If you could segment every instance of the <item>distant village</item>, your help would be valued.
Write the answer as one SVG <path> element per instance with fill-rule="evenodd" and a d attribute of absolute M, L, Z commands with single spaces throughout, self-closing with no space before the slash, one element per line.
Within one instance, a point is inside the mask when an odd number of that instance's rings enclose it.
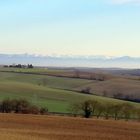
<path fill-rule="evenodd" d="M 6 67 L 9 68 L 33 68 L 35 67 L 31 64 L 25 65 L 19 64 L 15 65 L 17 64 L 14 64 L 10 65 L 4 65 L 5 69 Z"/>

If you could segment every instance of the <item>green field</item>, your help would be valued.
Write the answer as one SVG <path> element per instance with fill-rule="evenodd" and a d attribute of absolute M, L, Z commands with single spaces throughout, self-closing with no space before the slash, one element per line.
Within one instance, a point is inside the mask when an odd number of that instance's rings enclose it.
<path fill-rule="evenodd" d="M 3 72 L 1 71 L 6 69 L 1 69 L 0 76 L 0 100 L 2 100 L 6 98 L 25 98 L 34 104 L 41 106 L 43 106 L 48 107 L 49 111 L 54 112 L 68 112 L 68 109 L 71 103 L 80 102 L 89 99 L 95 99 L 103 102 L 106 101 L 115 102 L 115 103 L 119 102 L 123 102 L 124 101 L 116 100 L 111 98 L 107 98 L 93 95 L 82 94 L 78 92 L 74 90 L 87 85 L 91 84 L 95 81 L 83 79 L 69 78 L 63 77 L 59 77 L 44 75 L 46 74 L 42 75 L 36 74 L 42 72 L 44 72 L 41 74 L 48 72 L 48 71 L 49 70 L 39 69 L 33 69 L 29 70 L 15 69 L 16 71 L 22 73 L 13 73 L 13 69 L 7 69 L 7 71 L 12 71 L 10 72 Z M 27 74 L 23 73 L 22 72 L 26 72 L 24 71 L 29 72 L 28 74 Z M 134 104 L 140 106 L 139 104 L 133 103 Z M 37 73 L 31 73 L 35 71 Z M 49 71 L 50 72 L 54 73 L 52 72 L 54 71 Z"/>

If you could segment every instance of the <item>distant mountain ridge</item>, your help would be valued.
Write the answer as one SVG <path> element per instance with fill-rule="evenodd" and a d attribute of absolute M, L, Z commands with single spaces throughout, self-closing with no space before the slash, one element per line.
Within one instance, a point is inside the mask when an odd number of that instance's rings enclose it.
<path fill-rule="evenodd" d="M 128 56 L 116 57 L 111 57 L 99 55 L 95 56 L 89 56 L 63 55 L 53 55 L 43 56 L 39 55 L 21 54 L 0 54 L 0 63 L 1 65 L 10 64 L 19 64 L 17 63 L 24 64 L 31 64 L 38 66 L 47 66 L 66 67 L 90 67 L 107 68 L 111 67 L 132 68 L 140 68 L 140 57 L 132 57 Z"/>

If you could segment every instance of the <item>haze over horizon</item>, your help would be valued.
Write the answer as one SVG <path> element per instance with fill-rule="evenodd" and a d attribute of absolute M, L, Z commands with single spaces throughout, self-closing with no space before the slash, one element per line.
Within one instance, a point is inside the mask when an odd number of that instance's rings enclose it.
<path fill-rule="evenodd" d="M 30 54 L 49 55 L 55 55 L 53 54 L 62 55 L 93 55 L 116 56 L 128 56 L 139 57 L 140 47 L 140 42 L 139 38 L 140 34 L 140 0 L 94 0 L 96 1 L 88 0 L 76 0 L 78 1 L 70 0 L 67 1 L 63 0 L 56 1 L 58 0 L 26 0 L 22 1 L 16 0 L 13 1 L 7 0 L 3 1 L 0 1 L 0 53 L 18 54 L 22 54 L 26 53 Z"/>
<path fill-rule="evenodd" d="M 19 64 L 31 64 L 31 63 L 36 66 L 41 66 L 46 67 L 50 66 L 55 67 L 77 67 L 102 68 L 123 68 L 140 69 L 140 57 L 131 57 L 127 56 L 117 57 L 112 57 L 93 55 L 89 56 L 71 55 L 50 55 L 44 56 L 40 55 L 18 54 L 0 54 L 0 65 L 4 65 Z"/>

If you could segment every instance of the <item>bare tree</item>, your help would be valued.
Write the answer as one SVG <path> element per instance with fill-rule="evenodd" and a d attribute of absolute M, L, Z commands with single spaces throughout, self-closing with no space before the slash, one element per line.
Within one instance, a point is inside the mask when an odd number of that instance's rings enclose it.
<path fill-rule="evenodd" d="M 105 109 L 105 104 L 103 103 L 98 103 L 96 107 L 96 111 L 95 111 L 97 119 L 102 115 Z"/>
<path fill-rule="evenodd" d="M 125 120 L 129 120 L 131 118 L 131 114 L 132 115 L 134 110 L 135 110 L 134 106 L 129 103 L 125 103 L 123 104 L 122 105 L 122 114 L 125 119 Z"/>
<path fill-rule="evenodd" d="M 72 103 L 68 109 L 68 111 L 72 113 L 75 118 L 81 111 L 81 103 L 73 103 L 73 105 Z"/>
<path fill-rule="evenodd" d="M 105 102 L 104 109 L 103 113 L 105 118 L 106 119 L 110 119 L 108 118 L 112 116 L 112 103 L 108 102 L 106 104 Z"/>
<path fill-rule="evenodd" d="M 121 114 L 122 108 L 122 104 L 115 104 L 113 105 L 112 106 L 112 113 L 114 117 L 115 120 L 118 120 Z"/>
<path fill-rule="evenodd" d="M 74 69 L 74 77 L 76 78 L 80 78 L 80 71 L 76 69 L 75 71 Z"/>
<path fill-rule="evenodd" d="M 136 111 L 136 115 L 139 121 L 140 121 L 140 108 L 137 108 Z"/>

